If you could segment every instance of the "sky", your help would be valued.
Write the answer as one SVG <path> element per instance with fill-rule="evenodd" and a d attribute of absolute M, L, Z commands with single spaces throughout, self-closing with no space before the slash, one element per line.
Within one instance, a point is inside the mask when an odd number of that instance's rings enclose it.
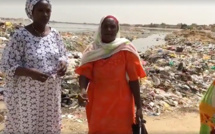
<path fill-rule="evenodd" d="M 155 0 L 52 0 L 52 13 L 51 20 L 66 22 L 89 23 L 99 23 L 100 19 L 104 16 L 109 14 L 114 15 L 119 19 L 120 23 L 137 24 L 164 23 L 169 24 L 174 24 L 183 23 L 190 24 L 194 23 L 201 24 L 215 24 L 215 1 L 209 0 Z M 25 0 L 0 0 L 0 17 L 15 18 L 27 18 L 24 8 L 25 8 Z"/>

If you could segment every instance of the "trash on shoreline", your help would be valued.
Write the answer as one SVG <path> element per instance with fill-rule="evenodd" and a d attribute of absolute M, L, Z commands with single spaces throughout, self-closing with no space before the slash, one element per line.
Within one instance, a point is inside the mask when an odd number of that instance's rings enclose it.
<path fill-rule="evenodd" d="M 156 46 L 143 53 L 139 52 L 142 64 L 147 74 L 147 78 L 145 78 L 140 81 L 141 85 L 141 96 L 144 113 L 153 116 L 159 116 L 161 113 L 174 110 L 175 108 L 186 107 L 196 107 L 215 75 L 215 35 L 212 33 L 200 31 L 183 30 L 181 31 L 173 32 L 165 37 L 166 44 L 161 44 L 160 46 Z M 80 110 L 81 108 L 78 103 L 77 97 L 79 92 L 78 79 L 78 75 L 74 73 L 75 67 L 79 65 L 82 54 L 81 52 L 86 48 L 86 46 L 92 42 L 94 32 L 85 32 L 79 33 L 61 32 L 61 34 L 68 51 L 69 61 L 69 67 L 65 77 L 63 78 L 62 87 L 62 107 L 72 110 Z M 0 53 L 9 39 L 8 35 L 9 31 L 0 30 Z M 0 75 L 0 88 L 4 85 L 3 75 Z M 68 115 L 64 118 L 73 118 L 73 115 Z M 130 36 L 131 40 L 135 39 L 134 35 Z M 142 35 L 142 30 L 139 31 Z M 76 120 L 80 123 L 82 121 Z M 1 101 L 1 94 L 0 96 Z"/>

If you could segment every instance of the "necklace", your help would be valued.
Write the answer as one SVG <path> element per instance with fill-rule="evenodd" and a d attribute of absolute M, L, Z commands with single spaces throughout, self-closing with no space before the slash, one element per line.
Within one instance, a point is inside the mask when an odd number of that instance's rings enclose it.
<path fill-rule="evenodd" d="M 38 31 L 37 31 L 33 25 L 34 24 L 31 25 L 33 29 L 39 36 L 40 37 L 42 37 L 45 33 L 45 29 L 42 33 Z"/>

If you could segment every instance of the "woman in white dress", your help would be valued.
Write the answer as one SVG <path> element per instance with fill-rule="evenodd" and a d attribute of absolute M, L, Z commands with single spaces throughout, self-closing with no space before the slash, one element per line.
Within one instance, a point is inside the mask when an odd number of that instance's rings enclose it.
<path fill-rule="evenodd" d="M 61 77 L 65 74 L 67 67 L 67 61 L 66 50 L 60 35 L 55 29 L 47 26 L 51 15 L 51 5 L 49 0 L 27 0 L 26 5 L 26 12 L 28 16 L 33 22 L 29 25 L 23 28 L 17 29 L 4 49 L 0 66 L 1 71 L 5 74 L 5 101 L 8 111 L 6 120 L 4 134 L 60 134 L 61 126 L 61 103 L 60 105 L 61 97 Z"/>

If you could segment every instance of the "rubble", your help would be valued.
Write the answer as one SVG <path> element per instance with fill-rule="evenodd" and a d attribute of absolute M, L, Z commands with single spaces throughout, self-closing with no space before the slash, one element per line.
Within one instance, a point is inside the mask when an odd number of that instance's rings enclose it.
<path fill-rule="evenodd" d="M 183 30 L 167 35 L 165 39 L 167 43 L 163 45 L 158 46 L 144 53 L 139 54 L 146 63 L 147 63 L 144 67 L 148 77 L 144 80 L 142 80 L 142 84 L 141 91 L 142 89 L 143 108 L 145 112 L 151 115 L 159 115 L 159 113 L 164 111 L 181 107 L 194 107 L 198 106 L 199 101 L 213 79 L 215 75 L 214 65 L 215 61 L 212 57 L 214 57 L 215 47 L 215 42 L 214 34 L 200 31 L 195 31 Z"/>
<path fill-rule="evenodd" d="M 153 116 L 159 116 L 162 112 L 171 111 L 177 108 L 184 107 L 197 107 L 199 102 L 215 75 L 215 37 L 213 33 L 200 31 L 183 30 L 181 31 L 173 32 L 165 37 L 166 44 L 161 44 L 160 46 L 156 46 L 143 53 L 139 52 L 144 68 L 147 74 L 147 78 L 141 79 L 141 96 L 144 113 Z M 80 92 L 78 84 L 78 75 L 74 73 L 75 68 L 79 65 L 82 56 L 82 52 L 86 47 L 89 44 L 93 41 L 94 32 L 81 32 L 79 33 L 61 32 L 62 37 L 68 51 L 69 63 L 68 71 L 63 78 L 62 87 L 62 107 L 71 110 L 80 110 L 80 107 L 78 103 L 78 93 Z M 136 29 L 136 34 L 132 35 L 127 35 L 128 28 L 121 34 L 125 37 L 128 36 L 132 40 L 141 37 L 143 30 L 132 28 L 135 32 Z M 0 32 L 0 49 L 3 49 L 9 38 L 9 32 Z M 4 84 L 3 79 L 3 75 L 0 75 L 0 87 L 1 90 Z M 76 119 L 73 115 L 67 114 L 62 117 L 67 118 Z M 0 31 L 3 31 L 1 27 Z"/>

